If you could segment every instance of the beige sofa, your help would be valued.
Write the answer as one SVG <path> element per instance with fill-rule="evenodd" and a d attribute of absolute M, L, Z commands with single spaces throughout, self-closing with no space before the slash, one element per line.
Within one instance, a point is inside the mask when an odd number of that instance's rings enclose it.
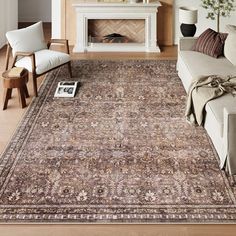
<path fill-rule="evenodd" d="M 208 102 L 205 108 L 206 116 L 204 126 L 214 145 L 219 156 L 221 168 L 225 167 L 229 174 L 236 174 L 236 97 L 233 97 L 230 93 L 224 96 Z M 236 75 L 236 66 L 232 65 L 224 56 L 217 59 L 198 52 L 192 51 L 192 48 L 197 38 L 180 38 L 177 67 L 178 73 L 186 91 L 187 92 L 193 80 L 195 80 L 203 76 L 212 75 L 220 75 L 224 76 L 231 75 Z"/>

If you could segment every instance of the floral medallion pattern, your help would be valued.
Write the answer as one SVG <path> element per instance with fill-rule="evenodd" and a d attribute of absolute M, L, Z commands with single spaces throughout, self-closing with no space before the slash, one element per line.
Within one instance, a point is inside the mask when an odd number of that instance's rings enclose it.
<path fill-rule="evenodd" d="M 0 160 L 0 221 L 5 222 L 108 222 L 132 222 L 136 223 L 147 222 L 153 223 L 168 222 L 236 222 L 236 203 L 234 186 L 230 184 L 223 171 L 219 169 L 218 158 L 205 131 L 199 127 L 193 127 L 187 124 L 184 117 L 186 95 L 176 72 L 176 61 L 73 61 L 74 80 L 79 81 L 80 85 L 75 98 L 54 98 L 54 93 L 59 81 L 69 80 L 66 67 L 50 73 L 46 78 L 41 88 L 39 97 L 34 99 L 10 143 Z"/>

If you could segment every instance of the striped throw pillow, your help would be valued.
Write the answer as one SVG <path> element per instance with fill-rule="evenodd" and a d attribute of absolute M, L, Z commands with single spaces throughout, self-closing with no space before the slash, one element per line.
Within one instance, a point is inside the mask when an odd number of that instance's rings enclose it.
<path fill-rule="evenodd" d="M 193 48 L 194 51 L 197 51 L 213 57 L 216 58 L 223 55 L 224 48 L 224 44 L 228 34 L 224 33 L 219 33 L 209 28 L 206 30 L 200 35 Z"/>

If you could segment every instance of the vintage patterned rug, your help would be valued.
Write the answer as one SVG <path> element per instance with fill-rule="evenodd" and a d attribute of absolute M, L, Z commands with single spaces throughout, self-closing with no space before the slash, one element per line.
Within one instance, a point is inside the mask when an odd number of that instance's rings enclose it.
<path fill-rule="evenodd" d="M 222 222 L 227 223 L 236 222 L 236 206 L 235 191 L 224 174 L 219 168 L 217 158 L 205 131 L 201 128 L 192 127 L 185 122 L 184 114 L 186 94 L 176 72 L 176 61 L 73 61 L 74 80 L 82 82 L 75 98 L 53 98 L 58 81 L 68 80 L 67 69 L 63 68 L 49 74 L 40 90 L 39 98 L 34 99 L 18 129 L 0 160 L 0 222 L 49 222 L 105 223 L 109 222 L 138 223 L 185 222 L 196 223 Z"/>

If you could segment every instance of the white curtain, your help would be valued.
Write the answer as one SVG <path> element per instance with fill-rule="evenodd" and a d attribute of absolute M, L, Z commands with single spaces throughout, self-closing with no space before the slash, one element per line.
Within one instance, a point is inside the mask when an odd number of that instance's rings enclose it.
<path fill-rule="evenodd" d="M 0 49 L 6 42 L 5 33 L 8 31 L 15 29 L 17 29 L 18 25 L 18 0 L 0 0 Z"/>

